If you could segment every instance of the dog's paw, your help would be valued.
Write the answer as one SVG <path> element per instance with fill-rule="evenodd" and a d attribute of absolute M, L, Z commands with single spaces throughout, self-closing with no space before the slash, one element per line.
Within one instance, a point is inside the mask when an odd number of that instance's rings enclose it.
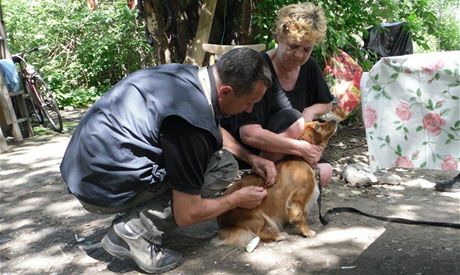
<path fill-rule="evenodd" d="M 302 233 L 303 236 L 307 238 L 310 238 L 315 236 L 316 234 L 316 232 L 312 230 L 308 229 L 307 230 L 303 230 Z"/>
<path fill-rule="evenodd" d="M 281 235 L 281 234 L 277 236 L 275 240 L 276 242 L 283 241 L 287 238 L 286 237 Z"/>

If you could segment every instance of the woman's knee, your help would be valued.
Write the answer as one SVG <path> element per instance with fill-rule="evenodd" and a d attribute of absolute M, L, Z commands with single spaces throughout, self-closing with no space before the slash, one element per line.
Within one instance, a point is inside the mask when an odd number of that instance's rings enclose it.
<path fill-rule="evenodd" d="M 322 187 L 326 187 L 331 179 L 332 177 L 333 170 L 331 165 L 328 163 L 317 163 L 318 167 L 320 170 L 320 184 Z"/>

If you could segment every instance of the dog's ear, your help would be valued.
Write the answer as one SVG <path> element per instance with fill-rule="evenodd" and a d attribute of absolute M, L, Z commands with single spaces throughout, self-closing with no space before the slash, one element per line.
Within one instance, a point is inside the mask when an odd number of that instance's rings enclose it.
<path fill-rule="evenodd" d="M 316 139 L 315 130 L 316 132 L 315 127 L 318 127 L 319 123 L 316 121 L 308 121 L 310 122 L 306 122 L 304 126 L 304 129 L 299 139 L 307 141 L 312 144 L 317 144 L 318 140 Z"/>
<path fill-rule="evenodd" d="M 312 144 L 319 145 L 323 149 L 325 148 L 330 138 L 335 132 L 338 124 L 334 121 L 321 122 L 315 121 L 305 122 L 304 130 L 299 139 L 305 140 Z"/>
<path fill-rule="evenodd" d="M 321 134 L 322 138 L 319 144 L 318 145 L 324 150 L 333 134 L 336 132 L 337 128 L 337 123 L 333 120 L 322 123 L 321 124 Z"/>

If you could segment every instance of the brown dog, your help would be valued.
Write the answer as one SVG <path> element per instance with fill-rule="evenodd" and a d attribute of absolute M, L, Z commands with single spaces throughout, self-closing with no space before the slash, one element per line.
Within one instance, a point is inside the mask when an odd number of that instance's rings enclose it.
<path fill-rule="evenodd" d="M 310 203 L 315 201 L 319 194 L 319 190 L 314 171 L 308 163 L 302 159 L 293 157 L 276 163 L 277 175 L 275 184 L 267 190 L 268 194 L 260 205 L 253 209 L 235 208 L 220 215 L 217 219 L 220 229 L 219 236 L 215 243 L 220 244 L 246 246 L 254 237 L 259 236 L 263 242 L 278 241 L 283 239 L 280 233 L 282 226 L 287 223 L 293 224 L 304 237 L 313 237 L 316 233 L 310 229 L 307 224 L 306 212 Z M 331 121 L 322 123 L 314 121 L 306 123 L 304 131 L 300 138 L 318 146 L 324 149 L 330 138 L 335 132 L 337 126 L 335 121 Z M 225 195 L 250 185 L 263 186 L 265 182 L 259 177 L 252 174 L 244 177 L 229 188 L 224 194 Z"/>

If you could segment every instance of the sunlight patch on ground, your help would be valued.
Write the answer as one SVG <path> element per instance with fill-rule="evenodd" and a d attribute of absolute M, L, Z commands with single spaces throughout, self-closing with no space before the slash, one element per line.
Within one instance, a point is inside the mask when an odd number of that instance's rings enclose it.
<path fill-rule="evenodd" d="M 43 242 L 44 236 L 53 236 L 58 231 L 54 228 L 48 228 L 36 231 L 31 229 L 29 225 L 33 225 L 35 222 L 28 220 L 22 220 L 21 223 L 16 223 L 12 224 L 12 228 L 8 229 L 12 229 L 15 227 L 20 228 L 13 236 L 10 236 L 11 240 L 10 242 L 6 243 L 10 252 L 15 254 L 20 255 L 27 253 L 32 248 L 36 247 L 37 243 Z M 30 228 L 22 229 L 20 227 L 28 227 Z"/>
<path fill-rule="evenodd" d="M 17 169 L 9 168 L 8 172 L 4 172 L 0 173 L 0 177 L 7 180 L 2 180 L 0 186 L 7 184 L 9 188 L 20 186 L 21 184 L 25 184 L 30 185 L 30 183 L 35 183 L 39 182 L 45 184 L 52 183 L 55 179 L 56 174 L 60 173 L 59 166 L 60 160 L 53 160 L 45 161 L 41 160 L 36 162 L 41 164 L 40 166 L 36 165 L 32 168 L 25 171 L 23 169 L 25 168 L 19 168 L 23 171 Z M 44 177 L 46 174 L 50 175 L 48 178 Z M 38 182 L 37 179 L 42 179 Z"/>
<path fill-rule="evenodd" d="M 3 178 L 3 179 L 20 172 L 21 174 L 23 171 L 23 167 L 17 167 L 16 169 L 12 168 L 7 169 L 3 170 L 4 169 L 0 170 L 0 177 Z"/>
<path fill-rule="evenodd" d="M 267 249 L 256 249 L 252 254 L 249 260 L 252 262 L 270 266 L 276 264 L 274 265 L 279 264 L 286 261 L 286 258 L 282 256 L 286 254 L 284 253 L 280 253 L 281 251 L 274 249 L 269 249 L 271 248 Z M 258 245 L 262 247 L 265 245 L 262 243 Z M 242 253 L 244 253 L 243 250 Z"/>
<path fill-rule="evenodd" d="M 342 228 L 332 228 L 332 227 L 323 231 L 315 236 L 315 240 L 321 245 L 329 244 L 334 243 L 340 243 L 344 242 L 358 244 L 364 249 L 366 248 L 386 230 L 382 227 L 371 228 L 367 227 L 353 227 L 344 229 Z M 332 243 L 331 240 L 335 240 Z"/>
<path fill-rule="evenodd" d="M 8 215 L 13 216 L 28 212 L 35 210 L 36 210 L 37 207 L 41 207 L 41 205 L 45 204 L 47 200 L 47 198 L 43 197 L 40 198 L 34 197 L 33 198 L 25 199 L 21 201 L 13 207 L 8 207 L 8 209 L 3 210 L 3 215 Z"/>
<path fill-rule="evenodd" d="M 63 143 L 68 143 L 68 137 L 63 136 L 61 137 L 54 137 L 52 141 L 46 141 L 46 143 L 36 144 L 32 144 L 33 139 L 25 141 L 32 143 L 26 147 L 17 147 L 10 151 L 2 154 L 0 154 L 0 161 L 4 162 L 8 164 L 8 166 L 17 165 L 20 167 L 26 165 L 31 165 L 39 163 L 43 166 L 45 162 L 50 162 L 45 165 L 50 165 L 55 163 L 60 162 L 66 148 L 66 147 Z M 43 156 L 40 158 L 36 157 L 38 156 Z M 10 161 L 14 158 L 14 162 Z"/>
<path fill-rule="evenodd" d="M 432 182 L 424 179 L 416 178 L 418 179 L 409 180 L 405 182 L 405 185 L 408 186 L 420 188 L 430 189 L 434 188 L 435 183 Z"/>
<path fill-rule="evenodd" d="M 22 219 L 11 223 L 8 225 L 8 229 L 14 231 L 12 230 L 17 230 L 22 228 L 33 224 L 35 222 L 31 219 Z M 2 227 L 3 229 L 3 226 Z"/>
<path fill-rule="evenodd" d="M 402 218 L 407 219 L 411 219 L 415 220 L 420 219 L 420 215 L 421 215 L 420 211 L 422 210 L 423 211 L 425 209 L 417 205 L 413 205 L 401 204 L 394 210 L 395 214 L 394 214 L 389 217 Z"/>
<path fill-rule="evenodd" d="M 41 241 L 44 237 L 53 236 L 57 231 L 57 229 L 53 227 L 47 227 L 49 228 L 44 228 L 40 230 L 38 230 L 31 232 L 25 236 L 21 236 L 21 242 L 31 244 L 31 243 Z M 27 244 L 25 244 L 26 246 L 27 248 Z"/>
<path fill-rule="evenodd" d="M 49 204 L 46 208 L 45 210 L 48 215 L 55 217 L 67 218 L 72 217 L 81 217 L 83 210 L 86 214 L 87 213 L 77 199 L 72 198 L 66 201 L 61 201 Z"/>
<path fill-rule="evenodd" d="M 39 271 L 47 273 L 51 272 L 56 271 L 56 266 L 52 264 L 57 262 L 64 264 L 71 262 L 73 258 L 72 254 L 65 253 L 63 250 L 56 246 L 54 246 L 44 251 L 39 255 L 34 256 L 25 258 L 23 261 L 19 262 L 15 268 L 15 271 L 22 271 L 27 273 L 27 270 L 33 270 L 39 272 Z"/>
<path fill-rule="evenodd" d="M 266 243 L 261 242 L 253 253 L 247 253 L 242 250 L 240 256 L 247 266 L 264 266 L 266 271 L 270 274 L 294 274 L 298 268 L 302 268 L 306 265 L 322 265 L 322 268 L 336 267 L 342 264 L 346 261 L 357 257 L 385 232 L 385 228 L 352 227 L 347 229 L 331 227 L 322 231 L 312 238 L 293 237 L 289 235 L 288 239 L 282 242 Z M 289 242 L 289 245 L 283 245 L 283 242 Z M 332 251 L 330 247 L 336 247 Z"/>
<path fill-rule="evenodd" d="M 384 188 L 389 190 L 396 191 L 403 191 L 407 188 L 403 185 L 385 185 Z"/>
<path fill-rule="evenodd" d="M 439 192 L 437 193 L 441 196 L 457 199 L 458 201 L 458 208 L 460 213 L 460 192 Z"/>

